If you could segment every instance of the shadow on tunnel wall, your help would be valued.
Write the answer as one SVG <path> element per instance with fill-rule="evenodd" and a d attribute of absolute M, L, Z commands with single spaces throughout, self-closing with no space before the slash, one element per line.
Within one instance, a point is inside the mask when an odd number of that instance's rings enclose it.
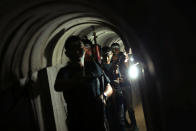
<path fill-rule="evenodd" d="M 37 128 L 33 113 L 31 102 L 30 103 L 31 99 L 29 95 L 29 90 L 27 86 L 23 86 L 22 88 L 18 80 L 13 77 L 10 80 L 11 84 L 12 83 L 10 87 L 0 93 L 0 124 L 1 130 L 3 129 L 7 131 L 27 131 L 25 130 L 33 131 L 37 130 Z"/>
<path fill-rule="evenodd" d="M 38 70 L 37 81 L 33 82 L 34 81 L 29 81 L 29 89 L 30 99 L 34 110 L 35 120 L 36 118 L 36 123 L 40 131 L 41 130 L 54 131 L 56 130 L 55 123 L 54 115 L 51 98 L 51 95 L 49 87 L 49 83 L 48 79 L 47 72 L 46 68 L 45 68 L 39 71 Z"/>
<path fill-rule="evenodd" d="M 148 71 L 146 73 L 145 79 L 146 83 L 143 84 L 141 90 L 144 103 L 144 109 L 148 120 L 152 120 L 149 126 L 150 131 L 159 131 L 182 130 L 195 130 L 196 107 L 195 100 L 196 100 L 195 76 L 196 72 L 195 70 L 196 64 L 195 49 L 194 47 L 196 42 L 195 39 L 195 6 L 191 0 L 187 0 L 182 2 L 178 1 L 169 1 L 165 0 L 155 1 L 147 0 L 130 1 L 118 0 L 108 1 L 100 0 L 106 7 L 123 18 L 126 22 L 127 30 L 122 30 L 132 39 L 131 32 L 129 35 L 129 27 L 133 27 L 134 30 L 141 42 L 141 44 L 146 50 L 147 54 L 140 52 L 142 57 L 149 56 L 155 68 L 156 76 L 152 77 L 152 72 Z M 39 96 L 46 101 L 50 101 L 51 98 L 48 95 L 48 84 L 45 80 L 41 81 L 42 77 L 46 80 L 44 70 L 39 73 L 39 82 L 34 84 L 42 85 L 42 89 L 32 88 L 33 96 L 29 99 L 24 92 L 28 92 L 24 88 L 20 88 L 19 84 L 14 82 L 12 87 L 11 87 L 1 94 L 0 98 L 1 106 L 1 120 L 7 128 L 12 128 L 10 125 L 17 129 L 25 128 L 25 124 L 21 122 L 27 122 L 26 126 L 33 127 L 33 118 L 30 106 L 30 100 L 35 99 Z M 22 0 L 13 2 L 10 0 L 3 0 L 1 3 L 0 15 L 5 17 L 8 13 L 12 12 L 22 5 L 33 3 L 31 0 L 27 3 Z M 53 116 L 48 115 L 52 111 L 50 103 L 45 103 L 42 101 L 41 103 L 49 107 L 49 111 L 44 115 L 50 120 Z M 137 46 L 133 41 L 132 45 L 134 53 L 137 53 Z M 98 0 L 92 0 L 93 5 L 99 4 Z M 5 32 L 1 30 L 1 35 L 3 36 Z M 53 46 L 55 40 L 49 46 Z M 31 128 L 26 127 L 29 131 Z M 51 54 L 44 54 L 47 56 Z M 17 99 L 18 103 L 15 104 Z M 52 126 L 51 129 L 55 129 Z"/>
<path fill-rule="evenodd" d="M 47 73 L 46 69 L 41 69 L 38 73 L 36 82 L 27 79 L 24 85 L 21 85 L 18 79 L 14 77 L 9 81 L 13 84 L 9 88 L 5 90 L 0 93 L 0 123 L 1 129 L 3 129 L 7 131 L 36 131 L 41 130 L 54 131 L 56 130 L 54 118 L 52 105 L 50 92 Z"/>
<path fill-rule="evenodd" d="M 52 59 L 53 51 L 56 45 L 56 44 L 61 37 L 65 32 L 65 30 L 63 29 L 57 33 L 49 42 L 46 48 L 45 53 L 44 52 L 46 59 L 47 57 L 47 66 L 51 66 L 52 64 Z"/>

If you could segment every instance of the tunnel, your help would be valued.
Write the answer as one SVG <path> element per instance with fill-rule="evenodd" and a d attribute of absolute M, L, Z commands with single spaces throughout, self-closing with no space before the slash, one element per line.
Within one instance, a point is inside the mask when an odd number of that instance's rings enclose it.
<path fill-rule="evenodd" d="M 0 32 L 1 36 L 0 53 L 0 58 L 1 62 L 0 67 L 1 74 L 0 75 L 0 105 L 1 103 L 0 116 L 1 128 L 10 131 L 20 130 L 45 131 L 68 131 L 66 124 L 66 103 L 63 98 L 63 94 L 59 93 L 54 90 L 54 83 L 59 69 L 67 64 L 68 60 L 65 54 L 64 44 L 67 38 L 72 35 L 77 35 L 81 37 L 86 37 L 95 43 L 94 36 L 95 32 L 97 43 L 103 46 L 110 46 L 115 42 L 119 43 L 122 51 L 128 52 L 130 48 L 138 61 L 142 66 L 142 74 L 138 80 L 133 81 L 133 103 L 138 127 L 140 131 L 163 131 L 194 128 L 193 123 L 195 106 L 194 95 L 195 88 L 192 86 L 194 74 L 184 69 L 195 71 L 194 60 L 194 52 L 191 43 L 195 42 L 193 30 L 192 13 L 194 10 L 189 1 L 185 4 L 179 2 L 159 1 L 122 1 L 116 0 L 112 1 L 92 0 L 81 0 L 61 1 L 55 0 L 51 1 L 47 0 L 39 1 L 13 1 L 9 0 L 0 2 L 1 11 Z"/>

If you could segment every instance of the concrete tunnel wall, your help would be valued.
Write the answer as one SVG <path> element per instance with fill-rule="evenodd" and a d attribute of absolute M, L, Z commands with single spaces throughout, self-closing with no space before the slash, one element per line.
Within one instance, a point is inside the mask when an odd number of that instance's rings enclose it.
<path fill-rule="evenodd" d="M 124 44 L 132 47 L 134 53 L 140 57 L 145 67 L 145 82 L 136 90 L 141 92 L 147 124 L 148 130 L 153 131 L 177 130 L 178 129 L 191 130 L 195 129 L 194 123 L 195 115 L 192 113 L 196 111 L 195 98 L 195 76 L 195 65 L 193 61 L 195 58 L 195 50 L 194 46 L 195 40 L 195 21 L 193 21 L 195 8 L 190 0 L 184 1 L 173 1 L 161 0 L 157 1 L 145 0 L 130 1 L 120 0 L 107 1 L 103 0 L 69 0 L 73 3 L 89 3 L 92 10 L 97 9 L 102 13 L 101 17 L 108 16 L 109 21 L 118 27 L 120 31 L 120 38 L 127 37 L 123 39 Z M 56 0 L 52 1 L 44 0 L 40 1 L 36 0 L 20 0 L 16 1 L 8 0 L 2 0 L 0 3 L 0 36 L 1 40 L 0 49 L 0 69 L 1 73 L 0 79 L 1 95 L 1 124 L 7 122 L 6 128 L 26 130 L 34 127 L 33 122 L 34 117 L 32 111 L 28 93 L 29 87 L 34 86 L 41 85 L 43 86 L 49 84 L 48 77 L 43 77 L 47 73 L 47 69 L 40 70 L 33 73 L 26 73 L 33 67 L 40 67 L 35 65 L 27 64 L 33 62 L 29 58 L 32 54 L 33 49 L 35 41 L 30 41 L 33 43 L 26 44 L 34 35 L 34 40 L 40 36 L 43 30 L 36 34 L 41 27 L 54 18 L 63 13 L 66 8 L 63 8 L 67 0 L 61 1 Z M 30 83 L 27 88 L 22 88 L 21 83 L 24 83 L 27 74 L 32 74 L 32 79 L 36 81 L 37 75 L 45 79 L 42 84 L 42 81 L 35 83 Z M 55 59 L 47 59 L 51 61 L 46 64 L 46 58 L 42 59 L 39 56 L 39 60 L 43 62 L 40 66 L 60 62 L 56 53 L 53 57 Z M 52 97 L 45 94 L 49 90 L 44 88 L 33 88 L 35 91 L 43 93 L 46 100 Z M 44 10 L 39 12 L 35 15 L 33 11 L 39 8 Z M 103 39 L 109 42 L 113 40 L 112 38 L 107 40 Z M 52 5 L 53 8 L 49 8 L 48 5 Z M 80 4 L 77 4 L 81 10 Z M 45 13 L 51 11 L 51 13 Z M 26 52 L 24 57 L 24 52 Z"/>
<path fill-rule="evenodd" d="M 0 50 L 2 51 L 1 58 L 5 63 L 1 65 L 1 90 L 12 87 L 16 81 L 21 87 L 27 86 L 28 90 L 26 93 L 30 94 L 30 100 L 32 105 L 32 110 L 34 113 L 34 120 L 33 124 L 37 130 L 43 131 L 48 130 L 52 130 L 63 131 L 67 130 L 66 122 L 66 104 L 64 101 L 62 93 L 57 93 L 54 89 L 54 82 L 59 68 L 66 64 L 68 60 L 64 53 L 65 51 L 63 47 L 66 40 L 70 35 L 79 35 L 80 37 L 87 36 L 94 44 L 93 36 L 93 32 L 96 32 L 98 43 L 103 46 L 109 46 L 114 42 L 118 42 L 121 46 L 121 50 L 125 51 L 124 45 L 119 35 L 119 31 L 116 26 L 111 23 L 94 10 L 84 6 L 73 4 L 59 5 L 47 4 L 43 6 L 28 9 L 24 12 L 20 12 L 14 16 L 9 18 L 10 20 L 7 25 L 9 26 L 9 30 L 6 31 L 8 35 L 4 37 Z M 16 124 L 10 129 L 17 129 Z M 11 79 L 15 79 L 15 82 L 9 82 Z M 29 110 L 31 110 L 31 106 L 27 106 Z M 92 28 L 93 25 L 94 31 Z"/>
<path fill-rule="evenodd" d="M 30 100 L 33 105 L 33 113 L 35 116 L 31 119 L 35 119 L 35 125 L 38 130 L 65 130 L 66 126 L 64 121 L 66 117 L 61 117 L 65 115 L 64 104 L 62 100 L 62 94 L 56 93 L 53 87 L 56 73 L 60 67 L 66 63 L 67 58 L 64 56 L 63 45 L 64 40 L 71 34 L 79 34 L 82 36 L 86 35 L 93 41 L 92 30 L 90 26 L 94 25 L 98 36 L 98 43 L 105 45 L 111 45 L 112 42 L 117 41 L 121 44 L 123 50 L 134 45 L 133 51 L 145 57 L 143 58 L 149 57 L 146 53 L 141 51 L 139 42 L 136 36 L 132 31 L 131 27 L 124 23 L 122 19 L 113 15 L 113 10 L 108 11 L 106 8 L 101 8 L 102 11 L 98 10 L 98 14 L 96 8 L 86 8 L 93 6 L 82 6 L 76 3 L 76 5 L 60 3 L 40 3 L 33 2 L 18 8 L 7 15 L 2 22 L 4 26 L 1 31 L 5 31 L 6 36 L 2 36 L 3 40 L 0 50 L 2 52 L 0 56 L 5 63 L 1 64 L 0 68 L 2 71 L 0 79 L 1 79 L 1 89 L 5 89 L 13 86 L 15 82 L 7 82 L 13 79 L 17 82 L 19 81 L 22 87 L 26 85 L 26 80 L 31 82 L 27 84 L 29 90 Z M 141 99 L 138 95 L 135 99 L 136 105 L 141 105 Z M 144 116 L 141 118 L 143 129 L 146 130 Z M 153 65 L 151 64 L 150 69 L 151 74 L 154 75 Z M 143 107 L 139 106 L 142 112 L 138 112 L 138 114 L 143 115 Z M 139 92 L 139 88 L 135 88 L 137 95 Z M 150 58 L 147 63 L 151 63 Z M 32 108 L 28 106 L 29 110 Z M 144 58 L 143 61 L 145 63 Z"/>
<path fill-rule="evenodd" d="M 30 10 L 22 14 L 15 20 L 15 24 L 9 27 L 9 32 L 15 31 L 12 38 L 8 36 L 4 40 L 0 46 L 7 48 L 6 49 L 1 59 L 5 60 L 5 64 L 1 66 L 3 73 L 1 74 L 11 74 L 8 72 L 12 72 L 18 78 L 28 77 L 27 76 L 29 72 L 35 72 L 39 70 L 48 66 L 53 66 L 62 63 L 61 57 L 65 54 L 62 53 L 64 41 L 66 40 L 67 36 L 74 34 L 78 34 L 88 27 L 93 25 L 101 28 L 95 28 L 98 35 L 98 42 L 102 42 L 105 44 L 111 44 L 111 42 L 118 40 L 119 36 L 115 33 L 111 34 L 112 33 L 111 29 L 103 26 L 112 26 L 107 22 L 101 19 L 97 14 L 89 13 L 85 13 L 85 9 L 80 6 L 73 7 L 70 5 L 58 6 L 58 10 L 54 5 L 49 5 L 42 8 L 38 7 L 33 10 L 34 11 Z M 82 35 L 92 35 L 92 31 L 90 28 L 85 34 L 83 33 Z M 1 81 L 5 80 L 10 76 L 1 76 Z M 104 39 L 111 39 L 109 43 L 105 43 Z M 54 12 L 51 14 L 51 10 Z M 8 41 L 9 39 L 9 43 L 5 43 Z M 75 13 L 70 13 L 70 11 L 73 12 Z"/>

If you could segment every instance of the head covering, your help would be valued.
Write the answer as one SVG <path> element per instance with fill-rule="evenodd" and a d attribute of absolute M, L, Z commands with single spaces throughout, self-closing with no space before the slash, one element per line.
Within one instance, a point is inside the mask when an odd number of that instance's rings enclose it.
<path fill-rule="evenodd" d="M 93 45 L 91 41 L 89 39 L 85 38 L 83 39 L 82 40 L 82 41 L 85 47 L 88 48 L 92 47 Z"/>
<path fill-rule="evenodd" d="M 108 54 L 110 51 L 111 53 L 111 48 L 107 46 L 106 46 L 102 48 L 102 51 L 103 55 Z"/>
<path fill-rule="evenodd" d="M 113 43 L 111 46 L 111 48 L 120 48 L 120 45 L 117 43 Z"/>

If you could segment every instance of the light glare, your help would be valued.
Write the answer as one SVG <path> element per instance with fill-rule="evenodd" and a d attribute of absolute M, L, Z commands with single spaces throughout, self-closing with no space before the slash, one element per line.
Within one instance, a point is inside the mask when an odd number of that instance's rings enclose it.
<path fill-rule="evenodd" d="M 138 65 L 132 65 L 131 67 L 130 65 L 129 72 L 129 77 L 133 79 L 136 79 L 137 78 L 139 74 L 139 70 L 137 66 Z"/>
<path fill-rule="evenodd" d="M 134 61 L 133 57 L 131 57 L 130 60 L 132 63 Z"/>

